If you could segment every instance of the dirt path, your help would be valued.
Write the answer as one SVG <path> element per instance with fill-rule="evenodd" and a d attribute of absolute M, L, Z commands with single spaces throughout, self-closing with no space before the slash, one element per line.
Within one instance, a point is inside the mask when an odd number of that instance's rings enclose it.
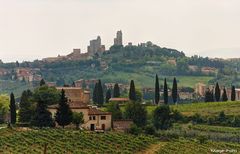
<path fill-rule="evenodd" d="M 154 153 L 158 152 L 158 150 L 164 146 L 167 142 L 159 142 L 156 144 L 151 145 L 148 149 L 146 149 L 143 151 L 138 152 L 137 154 L 156 154 Z"/>

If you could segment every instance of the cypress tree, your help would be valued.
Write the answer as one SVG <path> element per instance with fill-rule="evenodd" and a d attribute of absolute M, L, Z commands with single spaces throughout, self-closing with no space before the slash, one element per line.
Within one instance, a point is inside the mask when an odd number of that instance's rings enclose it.
<path fill-rule="evenodd" d="M 65 91 L 62 89 L 61 93 L 61 97 L 58 105 L 57 111 L 55 117 L 55 119 L 58 124 L 59 125 L 63 127 L 64 129 L 64 126 L 69 125 L 72 121 L 72 112 L 69 106 L 67 98 L 65 95 Z"/>
<path fill-rule="evenodd" d="M 211 102 L 211 94 L 210 89 L 207 89 L 205 93 L 205 102 Z"/>
<path fill-rule="evenodd" d="M 159 81 L 158 76 L 156 73 L 155 87 L 155 104 L 158 104 L 160 99 L 160 94 Z"/>
<path fill-rule="evenodd" d="M 94 104 L 97 104 L 97 95 L 98 89 L 97 91 L 98 87 L 98 83 L 96 83 L 94 88 L 93 93 L 92 99 Z"/>
<path fill-rule="evenodd" d="M 172 90 L 172 94 L 173 102 L 176 103 L 177 101 L 178 95 L 177 86 L 177 82 L 175 77 L 174 77 Z"/>
<path fill-rule="evenodd" d="M 220 100 L 221 90 L 220 90 L 218 82 L 216 83 L 215 92 L 215 99 L 218 103 Z"/>
<path fill-rule="evenodd" d="M 227 93 L 225 88 L 224 86 L 222 97 L 222 101 L 226 102 L 227 101 L 228 101 Z"/>
<path fill-rule="evenodd" d="M 105 99 L 106 103 L 109 103 L 109 99 L 111 98 L 111 90 L 109 88 L 106 93 L 106 101 Z"/>
<path fill-rule="evenodd" d="M 120 89 L 118 84 L 117 82 L 114 86 L 113 97 L 115 98 L 119 98 L 120 96 Z"/>
<path fill-rule="evenodd" d="M 42 86 L 46 84 L 44 79 L 43 78 L 40 82 L 40 86 Z"/>
<path fill-rule="evenodd" d="M 236 95 L 235 86 L 232 86 L 231 95 L 231 101 L 235 101 L 236 99 Z"/>
<path fill-rule="evenodd" d="M 52 120 L 51 113 L 47 110 L 47 106 L 44 102 L 40 101 L 38 103 L 37 101 L 37 106 L 34 113 L 35 113 L 31 121 L 31 124 L 34 126 L 42 128 L 43 127 L 53 127 L 54 125 L 53 118 Z"/>
<path fill-rule="evenodd" d="M 165 77 L 164 82 L 164 104 L 168 104 L 168 87 L 167 82 Z"/>
<path fill-rule="evenodd" d="M 97 101 L 98 105 L 102 106 L 104 102 L 103 88 L 102 87 L 101 80 L 99 80 L 97 86 Z"/>
<path fill-rule="evenodd" d="M 19 114 L 18 112 L 19 117 L 19 121 L 24 123 L 26 122 L 30 122 L 32 115 L 33 115 L 32 104 L 30 100 L 30 99 L 32 96 L 32 92 L 29 90 L 25 91 L 22 92 L 24 93 L 22 93 L 19 105 Z"/>
<path fill-rule="evenodd" d="M 137 97 L 136 99 L 136 94 L 135 85 L 133 80 L 131 80 L 130 85 L 129 95 L 129 99 L 133 101 L 136 101 Z"/>
<path fill-rule="evenodd" d="M 10 107 L 9 105 L 10 109 L 10 122 L 11 124 L 15 124 L 16 122 L 16 109 L 15 98 L 13 93 L 11 93 L 10 96 Z"/>

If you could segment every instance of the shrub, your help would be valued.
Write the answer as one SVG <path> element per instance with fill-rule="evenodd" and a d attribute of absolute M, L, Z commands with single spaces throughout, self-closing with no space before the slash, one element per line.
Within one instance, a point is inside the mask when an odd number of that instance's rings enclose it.
<path fill-rule="evenodd" d="M 209 139 L 207 137 L 203 135 L 199 135 L 197 138 L 197 140 L 198 140 L 200 144 L 202 144 L 207 143 L 205 142 Z"/>
<path fill-rule="evenodd" d="M 146 126 L 145 129 L 145 133 L 150 135 L 154 135 L 156 132 L 156 128 L 151 124 L 150 124 Z"/>
<path fill-rule="evenodd" d="M 232 125 L 234 127 L 240 127 L 240 116 L 236 116 L 233 118 Z"/>
<path fill-rule="evenodd" d="M 142 133 L 142 129 L 135 124 L 133 124 L 130 126 L 129 133 L 134 135 L 138 135 Z"/>
<path fill-rule="evenodd" d="M 158 107 L 154 110 L 153 115 L 153 123 L 156 128 L 156 129 L 160 129 L 164 130 L 165 128 L 165 130 L 171 127 L 172 125 L 171 117 L 170 113 L 171 113 L 169 106 L 165 105 L 163 105 Z"/>
<path fill-rule="evenodd" d="M 177 111 L 178 110 L 173 110 L 172 113 L 172 118 L 174 122 L 184 121 L 185 118 L 184 117 L 181 112 Z"/>
<path fill-rule="evenodd" d="M 199 114 L 197 113 L 193 115 L 192 118 L 192 122 L 197 124 L 202 123 L 204 122 L 204 118 Z"/>

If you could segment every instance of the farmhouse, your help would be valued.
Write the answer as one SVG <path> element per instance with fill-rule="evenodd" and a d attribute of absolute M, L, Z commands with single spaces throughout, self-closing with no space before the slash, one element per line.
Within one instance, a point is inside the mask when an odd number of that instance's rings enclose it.
<path fill-rule="evenodd" d="M 68 98 L 68 102 L 71 110 L 74 112 L 78 112 L 78 113 L 82 112 L 84 116 L 84 125 L 83 123 L 82 127 L 88 130 L 93 130 L 91 131 L 98 130 L 110 130 L 112 127 L 112 117 L 111 113 L 107 112 L 104 112 L 100 110 L 95 106 L 90 105 L 90 92 L 78 87 L 57 87 L 58 90 L 62 90 L 62 88 L 65 92 L 66 97 Z M 51 113 L 53 117 L 53 119 L 55 115 L 57 110 L 58 104 L 56 104 L 54 105 L 48 106 L 48 109 Z"/>

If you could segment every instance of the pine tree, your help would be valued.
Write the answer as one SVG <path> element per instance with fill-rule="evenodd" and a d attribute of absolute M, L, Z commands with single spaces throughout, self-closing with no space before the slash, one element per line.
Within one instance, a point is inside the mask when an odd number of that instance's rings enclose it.
<path fill-rule="evenodd" d="M 227 93 L 225 87 L 223 90 L 222 99 L 223 103 L 224 102 L 228 101 Z"/>
<path fill-rule="evenodd" d="M 62 89 L 61 93 L 61 97 L 58 105 L 57 111 L 55 117 L 55 119 L 58 124 L 59 125 L 63 127 L 64 129 L 64 126 L 69 125 L 72 121 L 72 112 L 69 106 L 67 98 L 65 95 L 65 91 Z"/>
<path fill-rule="evenodd" d="M 104 102 L 103 88 L 102 87 L 101 80 L 99 80 L 97 86 L 97 104 L 100 106 L 102 106 Z"/>
<path fill-rule="evenodd" d="M 177 83 L 176 78 L 174 77 L 172 90 L 172 94 L 173 102 L 176 103 L 177 101 L 178 96 Z"/>
<path fill-rule="evenodd" d="M 15 98 L 13 93 L 11 93 L 10 96 L 10 107 L 9 105 L 10 109 L 10 122 L 11 124 L 15 124 L 16 122 L 16 109 Z"/>
<path fill-rule="evenodd" d="M 218 82 L 216 83 L 215 92 L 215 98 L 218 103 L 220 100 L 221 90 L 220 90 Z"/>
<path fill-rule="evenodd" d="M 155 87 L 155 104 L 158 104 L 160 99 L 160 94 L 159 81 L 158 76 L 156 73 Z"/>
<path fill-rule="evenodd" d="M 235 101 L 236 99 L 236 95 L 235 86 L 232 86 L 231 95 L 231 101 Z"/>
<path fill-rule="evenodd" d="M 164 84 L 164 104 L 168 104 L 168 87 L 167 82 L 165 77 Z"/>
<path fill-rule="evenodd" d="M 130 84 L 129 97 L 130 100 L 135 101 L 137 100 L 136 95 L 135 85 L 133 80 L 131 80 Z"/>
<path fill-rule="evenodd" d="M 24 123 L 26 122 L 30 122 L 31 118 L 33 114 L 32 104 L 30 100 L 32 96 L 32 92 L 29 90 L 25 91 L 22 92 L 24 93 L 22 93 L 19 105 L 19 114 L 18 112 L 19 117 L 19 121 Z"/>
<path fill-rule="evenodd" d="M 43 78 L 40 82 L 40 86 L 42 86 L 46 84 L 44 79 Z"/>
<path fill-rule="evenodd" d="M 106 93 L 106 100 L 105 98 L 106 103 L 109 103 L 109 99 L 111 98 L 111 90 L 109 88 Z"/>
<path fill-rule="evenodd" d="M 55 123 L 54 122 L 51 116 L 51 113 L 47 110 L 47 106 L 44 102 L 40 101 L 38 103 L 37 101 L 37 106 L 34 113 L 35 113 L 31 121 L 31 124 L 34 126 L 42 128 L 43 127 L 53 127 Z"/>
<path fill-rule="evenodd" d="M 97 104 L 97 95 L 98 89 L 97 91 L 98 87 L 98 83 L 96 83 L 94 88 L 93 93 L 92 99 L 94 104 Z"/>
<path fill-rule="evenodd" d="M 118 84 L 117 82 L 114 86 L 113 97 L 115 98 L 119 98 L 120 96 L 120 89 Z"/>

